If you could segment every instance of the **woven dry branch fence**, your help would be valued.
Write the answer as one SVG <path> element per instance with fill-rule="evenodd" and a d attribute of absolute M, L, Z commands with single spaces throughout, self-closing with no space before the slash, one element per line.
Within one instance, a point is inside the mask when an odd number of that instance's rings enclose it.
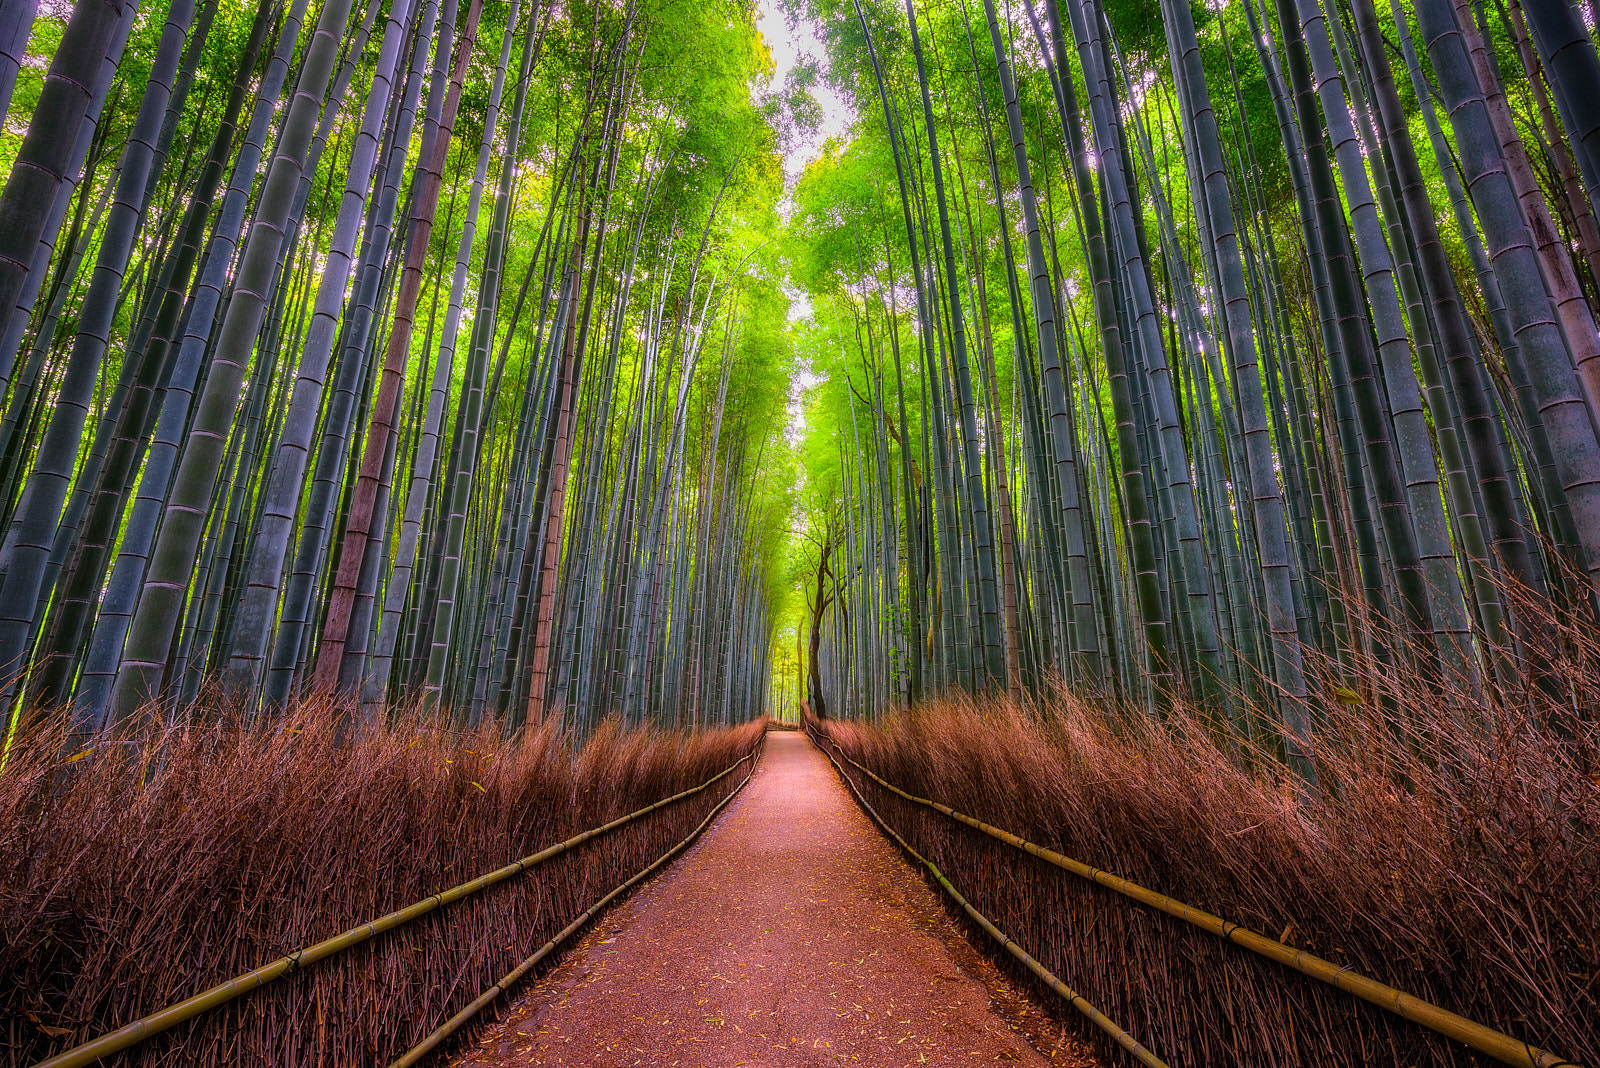
<path fill-rule="evenodd" d="M 1442 915 L 1431 929 L 1418 929 L 1431 907 L 1449 905 L 1424 873 L 1385 872 L 1383 885 L 1399 897 L 1394 913 L 1338 914 L 1339 894 L 1302 893 L 1294 880 L 1304 876 L 1269 832 L 1252 841 L 1250 823 L 1264 812 L 1242 802 L 1230 811 L 1213 796 L 1195 810 L 1173 804 L 1181 783 L 1140 803 L 1146 773 L 1169 774 L 1171 767 L 1133 770 L 1133 749 L 1117 751 L 1120 764 L 1084 758 L 1095 755 L 1020 720 L 947 713 L 895 722 L 882 731 L 830 721 L 824 729 L 888 823 L 965 891 L 975 907 L 1128 1032 L 1176 1063 L 1467 1065 L 1493 1062 L 1457 1040 L 1464 1035 L 1446 1013 L 1413 1003 L 1414 1013 L 1456 1037 L 1425 1027 L 1288 967 L 1192 922 L 1141 902 L 1091 876 L 1099 867 L 1137 876 L 1143 886 L 1184 887 L 1216 913 L 1310 952 L 1485 1026 L 1531 1042 L 1527 1048 L 1478 1033 L 1506 1062 L 1543 1065 L 1594 1062 L 1585 1034 L 1596 1019 L 1570 1007 L 1582 994 L 1582 932 L 1552 931 L 1568 948 L 1542 951 L 1544 966 L 1570 965 L 1569 987 L 1552 984 L 1547 1010 L 1535 1018 L 1511 977 L 1517 968 L 1539 967 L 1541 954 L 1507 955 L 1500 986 L 1486 986 L 1480 975 L 1496 960 L 1496 946 L 1472 946 L 1439 958 L 1424 952 L 1462 937 L 1460 915 Z M 974 811 L 1060 853 L 1094 858 L 1078 875 L 1018 844 L 952 817 L 951 810 Z M 1261 855 L 1239 857 L 1204 886 L 1190 869 L 1208 865 L 1217 838 Z M 1374 837 L 1404 835 L 1401 825 L 1371 828 Z M 887 783 L 943 803 L 936 807 L 899 793 Z M 1106 851 L 1113 839 L 1125 847 L 1120 857 Z M 1206 831 L 1188 826 L 1193 818 L 1212 824 Z"/>
<path fill-rule="evenodd" d="M 265 735 L 190 728 L 147 739 L 149 745 L 112 747 L 73 777 L 61 777 L 58 761 L 21 755 L 0 783 L 0 1065 L 28 1065 L 165 1007 L 300 947 L 434 895 L 546 844 L 566 839 L 702 782 L 754 751 L 760 725 L 690 736 L 605 729 L 575 754 L 553 729 L 501 742 L 490 729 L 468 737 L 406 728 L 375 730 L 340 745 L 325 720 L 308 720 Z M 709 789 L 544 861 L 531 870 L 217 1008 L 105 1061 L 116 1065 L 278 1063 L 328 1066 L 388 1062 L 406 1051 L 612 888 L 682 840 L 740 781 L 727 775 Z"/>

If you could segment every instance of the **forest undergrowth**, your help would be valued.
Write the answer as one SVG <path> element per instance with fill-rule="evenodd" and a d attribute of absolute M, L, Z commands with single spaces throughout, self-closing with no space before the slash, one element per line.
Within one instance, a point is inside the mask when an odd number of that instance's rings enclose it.
<path fill-rule="evenodd" d="M 811 720 L 849 756 L 897 786 L 1349 968 L 1581 1064 L 1600 1061 L 1600 743 L 1592 730 L 1569 731 L 1575 709 L 1600 708 L 1600 640 L 1550 614 L 1517 673 L 1478 693 L 1458 693 L 1391 667 L 1359 663 L 1313 698 L 1321 791 L 1307 793 L 1282 763 L 1227 738 L 1194 707 L 1180 704 L 1158 716 L 1056 687 L 1023 705 L 999 696 L 948 695 L 877 723 Z M 1459 1065 L 1482 1063 L 1468 1048 L 1075 876 L 883 789 L 851 769 L 870 803 L 1005 932 L 1156 1054 L 1192 1064 Z M 1258 722 L 1258 736 L 1271 738 L 1277 727 Z"/>
<path fill-rule="evenodd" d="M 469 733 L 438 730 L 416 714 L 341 735 L 335 708 L 314 703 L 261 730 L 215 721 L 129 732 L 74 754 L 59 723 L 14 752 L 0 785 L 0 1066 L 16 1068 L 102 1033 L 306 945 L 443 890 L 710 778 L 759 745 L 762 723 L 690 734 L 603 726 L 580 749 L 553 719 L 505 740 L 497 723 Z M 512 968 L 590 904 L 681 840 L 743 777 L 737 772 L 707 790 L 411 924 L 267 986 L 121 1055 L 116 1064 L 387 1064 Z"/>

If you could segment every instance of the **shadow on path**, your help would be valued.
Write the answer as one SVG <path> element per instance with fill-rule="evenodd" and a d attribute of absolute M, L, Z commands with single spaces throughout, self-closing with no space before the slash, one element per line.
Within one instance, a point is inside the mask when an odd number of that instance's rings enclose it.
<path fill-rule="evenodd" d="M 802 733 L 771 732 L 756 777 L 696 845 L 644 889 L 607 915 L 565 959 L 517 1002 L 477 1047 L 452 1063 L 483 1068 L 531 1065 L 618 1066 L 857 1065 L 1094 1064 L 1071 1038 L 1064 1039 L 966 942 L 932 891 L 860 812 L 823 756 Z M 994 1009 L 991 995 L 1012 1014 L 1031 1015 L 1055 1048 L 1047 1058 Z"/>

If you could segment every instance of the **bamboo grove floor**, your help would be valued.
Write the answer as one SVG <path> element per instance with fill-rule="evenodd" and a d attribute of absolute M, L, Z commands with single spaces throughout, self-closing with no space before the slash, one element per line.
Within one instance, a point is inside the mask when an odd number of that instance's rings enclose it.
<path fill-rule="evenodd" d="M 755 779 L 696 845 L 664 874 L 600 921 L 573 952 L 523 994 L 477 1046 L 451 1061 L 466 1068 L 507 1068 L 511 1066 L 738 1065 L 1094 1065 L 1093 1056 L 972 947 L 931 889 L 858 810 L 824 758 L 802 733 L 772 732 Z"/>

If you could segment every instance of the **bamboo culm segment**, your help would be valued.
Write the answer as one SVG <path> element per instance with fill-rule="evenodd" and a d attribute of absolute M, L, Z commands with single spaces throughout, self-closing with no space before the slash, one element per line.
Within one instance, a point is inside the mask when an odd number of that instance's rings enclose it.
<path fill-rule="evenodd" d="M 844 760 L 883 788 L 912 803 L 926 807 L 1087 880 L 1181 920 L 1258 955 L 1276 961 L 1307 976 L 1336 987 L 1442 1035 L 1461 1042 L 1501 1063 L 1527 1068 L 1579 1068 L 1575 1063 L 1465 1018 L 1419 998 L 1157 892 L 1034 843 L 937 802 L 908 793 L 841 753 Z"/>
<path fill-rule="evenodd" d="M 294 952 L 35 1065 L 34 1068 L 81 1068 L 109 1055 L 134 1046 L 177 1025 L 298 970 L 342 952 L 509 879 L 574 848 L 711 787 L 756 754 L 747 755 L 703 783 L 529 855 L 517 861 Z"/>

